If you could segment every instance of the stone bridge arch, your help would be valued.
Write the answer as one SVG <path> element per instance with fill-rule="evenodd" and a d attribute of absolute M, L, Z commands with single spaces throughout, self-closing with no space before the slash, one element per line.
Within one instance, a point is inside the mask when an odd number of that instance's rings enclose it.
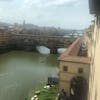
<path fill-rule="evenodd" d="M 57 49 L 59 48 L 59 44 L 62 44 L 58 41 L 60 40 L 50 40 L 50 38 L 47 42 L 47 46 L 50 50 L 50 53 L 53 54 L 57 54 Z"/>

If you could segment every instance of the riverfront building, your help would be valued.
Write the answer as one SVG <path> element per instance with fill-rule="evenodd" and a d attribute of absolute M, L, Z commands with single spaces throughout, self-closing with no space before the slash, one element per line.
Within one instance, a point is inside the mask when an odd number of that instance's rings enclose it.
<path fill-rule="evenodd" d="M 85 43 L 79 38 L 77 38 L 67 49 L 58 59 L 60 61 L 59 64 L 59 70 L 60 68 L 59 77 L 59 90 L 60 92 L 63 88 L 67 93 L 69 97 L 70 96 L 73 94 L 74 96 L 74 94 L 76 95 L 78 94 L 75 94 L 75 90 L 72 85 L 73 84 L 73 80 L 75 79 L 82 78 L 85 80 L 85 84 L 83 84 L 88 87 L 82 87 L 85 88 L 89 87 L 88 86 L 89 80 L 89 76 L 90 64 L 90 60 L 88 56 L 87 55 L 87 51 Z M 79 92 L 81 88 L 79 87 L 78 86 Z M 77 84 L 76 82 L 75 84 Z"/>
<path fill-rule="evenodd" d="M 93 24 L 87 29 L 86 30 L 84 36 L 85 37 L 84 40 L 87 47 L 87 57 L 81 57 L 77 56 L 79 49 L 79 44 L 80 40 L 76 40 L 66 51 L 65 53 L 60 56 L 58 60 L 60 61 L 60 65 L 59 66 L 60 70 L 59 79 L 60 77 L 59 88 L 59 92 L 62 88 L 65 89 L 67 93 L 68 92 L 69 96 L 71 93 L 71 82 L 72 78 L 78 75 L 79 77 L 80 75 L 80 71 L 82 76 L 86 79 L 88 84 L 89 84 L 88 93 L 88 100 L 100 100 L 100 68 L 100 0 L 89 0 L 90 8 L 90 13 L 95 15 L 95 20 Z M 82 98 L 81 100 L 83 100 Z M 86 100 L 85 98 L 84 100 Z"/>
<path fill-rule="evenodd" d="M 10 34 L 7 29 L 6 29 L 2 27 L 1 29 L 0 27 L 0 49 L 4 49 L 9 48 L 10 36 Z"/>
<path fill-rule="evenodd" d="M 94 27 L 93 27 L 91 32 L 89 33 L 87 33 L 87 35 L 88 38 L 86 40 L 89 48 L 88 51 L 89 55 L 91 59 L 90 75 L 89 88 L 89 96 L 88 100 L 100 100 L 100 0 L 89 0 L 90 2 L 90 13 L 95 15 L 95 20 L 93 24 Z M 89 34 L 91 37 L 88 36 Z"/>

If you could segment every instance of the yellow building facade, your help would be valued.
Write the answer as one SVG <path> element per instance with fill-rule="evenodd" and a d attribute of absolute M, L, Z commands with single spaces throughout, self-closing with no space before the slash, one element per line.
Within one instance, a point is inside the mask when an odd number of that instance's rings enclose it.
<path fill-rule="evenodd" d="M 87 32 L 86 37 L 87 37 L 86 40 L 88 47 L 88 54 L 91 60 L 90 67 L 90 71 L 89 86 L 88 100 L 100 100 L 100 77 L 99 79 L 100 75 L 100 0 L 89 0 L 90 8 L 90 13 L 93 14 L 95 20 L 94 21 L 93 26 L 91 30 L 91 32 Z"/>
<path fill-rule="evenodd" d="M 10 34 L 6 32 L 8 31 L 4 29 L 0 29 L 0 46 L 3 47 L 7 47 L 7 46 L 9 43 L 10 38 Z"/>
<path fill-rule="evenodd" d="M 58 58 L 59 62 L 59 90 L 60 92 L 63 88 L 67 93 L 70 98 L 71 90 L 71 82 L 73 78 L 78 76 L 83 77 L 86 81 L 87 86 L 89 82 L 89 77 L 90 63 L 90 59 L 88 57 L 80 56 L 79 55 L 79 50 L 80 52 L 82 42 L 80 38 L 76 39 L 62 55 Z"/>
<path fill-rule="evenodd" d="M 89 87 L 89 93 L 88 93 L 89 95 L 88 100 L 100 100 L 100 77 L 99 79 L 100 75 L 100 16 L 98 16 L 95 18 L 95 22 L 93 24 L 94 26 L 91 32 L 91 37 L 88 37 L 88 33 L 89 34 L 87 31 L 87 37 L 89 38 L 86 38 L 87 43 L 88 47 L 88 55 L 90 56 L 91 60 L 90 68 L 90 72 Z"/>

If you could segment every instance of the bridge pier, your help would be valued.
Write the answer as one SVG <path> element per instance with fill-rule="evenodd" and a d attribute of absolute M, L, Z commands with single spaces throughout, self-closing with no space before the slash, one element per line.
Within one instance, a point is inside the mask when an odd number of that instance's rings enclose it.
<path fill-rule="evenodd" d="M 37 52 L 36 46 L 32 47 L 32 50 L 36 52 Z"/>
<path fill-rule="evenodd" d="M 53 48 L 51 49 L 50 50 L 50 54 L 57 54 L 58 52 L 57 53 L 57 48 Z"/>

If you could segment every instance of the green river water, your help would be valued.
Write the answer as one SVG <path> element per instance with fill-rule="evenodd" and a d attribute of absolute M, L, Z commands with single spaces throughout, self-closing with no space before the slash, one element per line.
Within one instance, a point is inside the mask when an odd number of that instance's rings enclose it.
<path fill-rule="evenodd" d="M 35 88 L 39 86 L 42 82 L 46 81 L 48 76 L 57 76 L 58 71 L 58 67 L 57 60 L 58 55 L 54 55 L 48 54 L 50 55 L 44 55 L 37 53 L 32 52 L 16 51 L 11 51 L 13 52 L 3 53 L 5 54 L 0 54 L 0 100 L 25 100 L 25 97 Z"/>

